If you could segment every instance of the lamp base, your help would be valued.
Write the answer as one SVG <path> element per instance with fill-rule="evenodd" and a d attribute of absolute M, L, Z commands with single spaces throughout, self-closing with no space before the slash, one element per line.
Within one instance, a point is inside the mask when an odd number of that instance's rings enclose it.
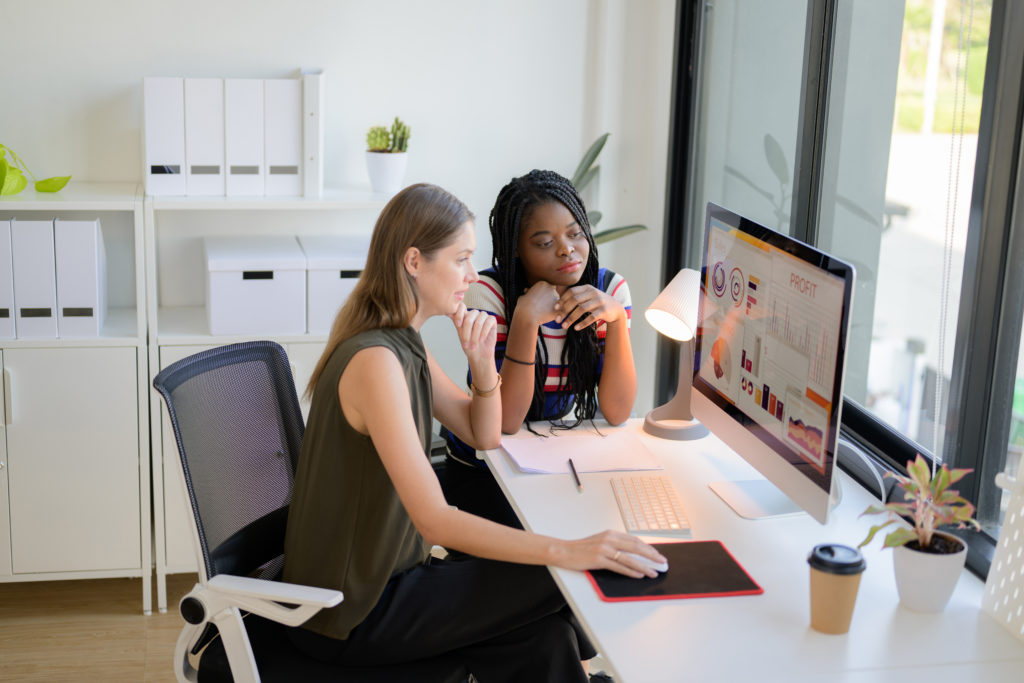
<path fill-rule="evenodd" d="M 646 416 L 643 428 L 646 432 L 661 438 L 675 440 L 693 440 L 701 438 L 708 434 L 708 429 L 693 417 L 691 406 L 692 381 L 694 362 L 693 339 L 682 341 L 679 377 L 676 393 L 668 402 L 650 411 Z"/>
<path fill-rule="evenodd" d="M 689 420 L 666 418 L 659 420 L 656 414 L 659 409 L 654 409 L 646 416 L 643 427 L 644 431 L 660 438 L 675 440 L 697 440 L 708 434 L 708 429 L 697 420 Z"/>

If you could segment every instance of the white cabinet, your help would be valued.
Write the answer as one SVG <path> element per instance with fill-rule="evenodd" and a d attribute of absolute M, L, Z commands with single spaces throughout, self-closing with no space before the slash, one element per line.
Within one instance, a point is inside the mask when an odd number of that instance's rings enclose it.
<path fill-rule="evenodd" d="M 106 263 L 104 288 L 108 313 L 99 336 L 87 338 L 25 339 L 0 340 L 0 362 L 3 378 L 0 435 L 0 582 L 111 577 L 142 577 L 143 611 L 150 611 L 152 574 L 149 451 L 149 402 L 144 270 L 143 196 L 135 184 L 95 184 L 74 182 L 57 194 L 26 192 L 0 198 L 0 220 L 99 220 Z"/>
<path fill-rule="evenodd" d="M 4 427 L 3 432 L 4 438 L 0 438 L 0 577 L 10 577 L 12 572 L 10 537 L 9 496 L 6 438 L 6 430 Z M 6 415 L 6 402 L 4 398 L 4 391 L 0 390 L 0 415 Z M 0 367 L 2 367 L 3 354 L 0 350 Z"/>
<path fill-rule="evenodd" d="M 55 349 L 19 348 L 5 350 L 3 361 L 6 400 L 5 417 L 12 570 L 13 574 L 131 570 L 140 568 L 139 429 L 134 416 L 138 413 L 136 348 L 59 348 Z"/>
<path fill-rule="evenodd" d="M 158 464 L 154 453 L 153 471 L 161 473 L 163 482 L 162 513 L 156 516 L 157 520 L 162 519 L 164 533 L 155 535 L 158 543 L 162 541 L 165 573 L 196 572 L 196 566 L 192 526 L 176 442 L 165 405 L 161 401 L 159 405 L 161 444 L 160 450 L 161 458 Z M 175 362 L 193 354 L 212 348 L 212 346 L 162 346 L 159 350 L 159 366 L 161 370 Z"/>
<path fill-rule="evenodd" d="M 111 577 L 142 577 L 143 611 L 150 612 L 153 566 L 156 570 L 158 607 L 166 610 L 166 573 L 195 571 L 192 533 L 174 439 L 151 381 L 160 368 L 195 352 L 252 337 L 208 334 L 202 238 L 212 236 L 347 234 L 364 244 L 387 198 L 364 192 L 325 191 L 323 198 L 144 197 L 138 185 L 73 183 L 57 194 L 26 192 L 0 198 L 0 220 L 99 220 L 106 265 L 104 288 L 107 312 L 100 336 L 83 339 L 0 339 L 0 512 L 0 582 Z M 298 390 L 301 394 L 326 341 L 325 335 L 296 334 L 270 337 L 287 348 Z M 301 402 L 304 417 L 309 404 Z"/>
<path fill-rule="evenodd" d="M 287 351 L 300 397 L 324 346 L 327 335 L 292 334 L 282 335 L 210 335 L 206 311 L 206 278 L 203 240 L 207 237 L 235 237 L 255 235 L 347 235 L 364 245 L 387 198 L 367 192 L 326 190 L 322 198 L 282 197 L 147 197 L 145 203 L 146 267 L 150 381 L 161 369 L 182 358 L 215 346 L 261 338 L 279 342 Z M 166 610 L 166 574 L 196 570 L 193 535 L 176 445 L 161 399 L 154 391 L 150 399 L 151 444 L 153 481 L 154 539 L 158 609 Z M 308 411 L 308 402 L 300 401 L 304 418 Z"/>

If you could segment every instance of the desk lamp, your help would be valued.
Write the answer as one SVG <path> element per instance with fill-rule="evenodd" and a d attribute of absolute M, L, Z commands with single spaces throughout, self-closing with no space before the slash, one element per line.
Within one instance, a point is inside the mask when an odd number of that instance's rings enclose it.
<path fill-rule="evenodd" d="M 700 272 L 684 267 L 668 284 L 645 311 L 645 317 L 648 323 L 663 335 L 681 342 L 681 354 L 678 385 L 675 395 L 669 402 L 650 411 L 644 421 L 644 431 L 662 438 L 678 440 L 690 440 L 700 438 L 707 434 L 708 429 L 694 419 L 691 410 L 691 390 L 694 367 L 694 336 L 697 324 L 700 289 Z"/>

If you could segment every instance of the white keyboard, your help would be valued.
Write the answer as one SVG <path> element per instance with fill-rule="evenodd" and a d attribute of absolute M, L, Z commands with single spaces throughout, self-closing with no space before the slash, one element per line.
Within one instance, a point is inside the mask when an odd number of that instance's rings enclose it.
<path fill-rule="evenodd" d="M 655 535 L 689 537 L 691 533 L 689 522 L 682 507 L 679 497 L 670 479 L 666 475 L 614 476 L 610 480 L 623 521 L 627 532 L 640 535 Z"/>

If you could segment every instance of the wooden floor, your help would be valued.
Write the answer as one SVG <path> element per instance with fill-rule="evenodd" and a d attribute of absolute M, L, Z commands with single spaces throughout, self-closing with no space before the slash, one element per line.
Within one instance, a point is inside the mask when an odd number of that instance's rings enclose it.
<path fill-rule="evenodd" d="M 79 681 L 174 682 L 172 659 L 177 637 L 184 623 L 177 611 L 178 599 L 196 583 L 194 575 L 168 575 L 168 613 L 143 616 L 141 602 L 142 592 L 141 579 L 78 580 L 0 584 L 0 681 Z"/>
<path fill-rule="evenodd" d="M 194 573 L 167 576 L 168 612 L 143 616 L 141 609 L 141 579 L 116 579 L 15 583 L 0 583 L 0 681 L 64 683 L 69 682 L 175 682 L 172 665 L 175 643 L 184 623 L 177 611 L 178 600 L 197 582 Z M 599 658 L 595 658 L 593 672 L 605 668 Z"/>

